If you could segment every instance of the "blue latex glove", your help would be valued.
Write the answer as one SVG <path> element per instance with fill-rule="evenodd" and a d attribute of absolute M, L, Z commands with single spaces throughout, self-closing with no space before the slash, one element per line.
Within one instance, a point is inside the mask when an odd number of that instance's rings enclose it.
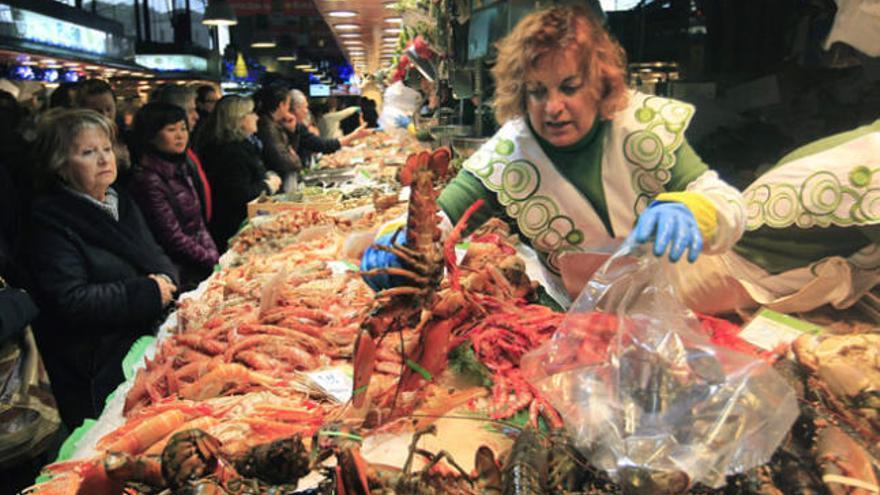
<path fill-rule="evenodd" d="M 399 128 L 406 128 L 410 123 L 412 119 L 411 118 L 404 115 L 399 115 L 394 118 L 395 125 Z"/>
<path fill-rule="evenodd" d="M 688 249 L 688 261 L 694 263 L 702 250 L 703 244 L 703 238 L 693 214 L 685 205 L 673 202 L 655 202 L 640 215 L 633 233 L 637 243 L 644 243 L 654 239 L 653 253 L 660 258 L 669 248 L 669 260 L 674 263 L 680 259 L 686 249 Z"/>
<path fill-rule="evenodd" d="M 390 247 L 396 242 L 398 244 L 404 244 L 406 239 L 406 229 L 404 228 L 384 235 L 375 240 L 373 244 L 364 253 L 361 259 L 360 270 L 363 272 L 379 268 L 387 268 L 392 267 L 399 268 L 403 268 L 402 261 L 394 254 L 375 248 L 374 245 L 380 245 Z M 405 282 L 405 278 L 398 276 L 390 276 L 386 274 L 382 274 L 369 277 L 365 276 L 362 278 L 376 292 L 393 287 Z"/>

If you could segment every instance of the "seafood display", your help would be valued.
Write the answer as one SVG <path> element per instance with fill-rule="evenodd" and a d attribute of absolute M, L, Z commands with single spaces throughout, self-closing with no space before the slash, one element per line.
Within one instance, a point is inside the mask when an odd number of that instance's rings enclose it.
<path fill-rule="evenodd" d="M 252 222 L 233 239 L 221 267 L 200 287 L 197 296 L 179 302 L 174 328 L 158 341 L 127 387 L 118 426 L 99 438 L 87 455 L 46 466 L 48 478 L 28 489 L 27 494 L 373 494 L 712 493 L 780 494 L 784 493 L 877 494 L 880 444 L 880 336 L 876 334 L 804 336 L 792 345 L 793 360 L 770 353 L 751 354 L 770 363 L 797 393 L 801 415 L 767 464 L 728 476 L 724 487 L 710 489 L 674 470 L 652 471 L 633 465 L 610 475 L 587 460 L 602 446 L 576 444 L 570 422 L 576 419 L 525 377 L 523 356 L 545 344 L 558 344 L 555 366 L 564 369 L 599 364 L 620 344 L 622 330 L 641 323 L 599 311 L 569 315 L 542 303 L 542 288 L 527 275 L 526 262 L 517 253 L 517 237 L 506 223 L 494 218 L 481 226 L 467 224 L 482 203 L 476 202 L 449 232 L 441 232 L 437 193 L 451 173 L 448 149 L 396 157 L 388 149 L 407 149 L 376 133 L 362 147 L 322 158 L 327 167 L 357 151 L 399 166 L 395 179 L 412 190 L 407 204 L 378 193 L 366 195 L 376 207 L 364 214 L 346 216 L 312 209 L 287 210 Z M 631 368 L 642 373 L 624 378 L 645 388 L 643 399 L 659 412 L 685 404 L 694 390 L 673 386 L 688 379 L 684 370 L 647 361 Z M 359 273 L 359 255 L 380 225 L 406 214 L 406 229 L 388 249 L 403 260 L 404 267 Z M 736 336 L 737 325 L 715 318 L 701 318 L 698 327 L 714 344 L 738 352 L 751 352 Z M 739 435 L 735 420 L 709 433 L 695 414 L 693 433 L 710 435 L 717 446 Z M 394 288 L 374 293 L 362 279 L 382 272 L 402 281 Z M 458 436 L 439 426 L 441 420 L 476 425 L 487 437 Z M 699 360 L 701 379 L 720 372 L 721 363 L 708 353 Z M 565 341 L 556 334 L 565 325 L 575 329 Z M 621 359 L 639 360 L 645 357 L 634 350 Z M 319 380 L 328 373 L 336 380 L 331 386 Z M 707 378 L 705 392 L 721 383 Z"/>

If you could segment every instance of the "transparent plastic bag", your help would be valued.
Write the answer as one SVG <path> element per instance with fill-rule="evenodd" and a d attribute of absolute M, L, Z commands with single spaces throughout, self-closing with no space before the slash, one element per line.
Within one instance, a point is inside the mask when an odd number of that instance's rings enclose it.
<path fill-rule="evenodd" d="M 726 475 L 741 472 L 767 462 L 799 414 L 794 391 L 767 363 L 751 356 L 711 344 L 707 335 L 702 334 L 697 318 L 677 299 L 668 270 L 673 269 L 665 260 L 654 257 L 645 248 L 626 243 L 594 275 L 570 309 L 558 331 L 544 345 L 523 357 L 521 366 L 526 377 L 560 413 L 576 445 L 594 465 L 609 472 L 627 493 L 678 493 L 697 481 L 713 488 L 723 486 Z"/>

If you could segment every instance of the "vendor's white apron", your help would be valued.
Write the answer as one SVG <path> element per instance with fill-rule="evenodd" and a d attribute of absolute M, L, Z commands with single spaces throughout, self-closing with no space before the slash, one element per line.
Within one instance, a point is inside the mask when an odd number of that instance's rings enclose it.
<path fill-rule="evenodd" d="M 793 226 L 804 228 L 836 226 L 857 228 L 880 224 L 880 133 L 874 132 L 819 153 L 784 164 L 765 174 L 743 192 L 747 210 L 747 230 L 754 230 L 766 226 L 780 229 Z M 826 304 L 839 308 L 849 307 L 880 281 L 880 248 L 873 243 L 849 257 L 828 257 L 805 267 L 773 275 L 732 251 L 719 256 L 701 257 L 691 271 L 684 267 L 678 271 L 678 284 L 688 305 L 694 309 L 710 312 L 716 312 L 761 305 L 783 312 L 807 311 Z"/>
<path fill-rule="evenodd" d="M 676 151 L 684 141 L 684 133 L 694 112 L 693 106 L 678 101 L 632 92 L 628 107 L 617 115 L 603 138 L 602 181 L 613 233 L 613 238 L 588 200 L 567 180 L 561 175 L 537 143 L 523 117 L 509 122 L 462 165 L 481 180 L 485 187 L 494 192 L 509 217 L 515 220 L 522 234 L 527 237 L 534 248 L 545 256 L 545 266 L 553 275 L 546 278 L 560 287 L 558 257 L 567 250 L 603 246 L 625 237 L 631 230 L 638 215 L 670 180 L 672 167 L 676 164 Z"/>

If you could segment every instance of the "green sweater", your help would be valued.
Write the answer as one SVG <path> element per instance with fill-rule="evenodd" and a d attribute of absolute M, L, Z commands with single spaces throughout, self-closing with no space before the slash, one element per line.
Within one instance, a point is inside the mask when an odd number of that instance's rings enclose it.
<path fill-rule="evenodd" d="M 835 256 L 848 257 L 868 245 L 880 241 L 880 226 L 874 226 L 858 228 L 833 226 L 804 229 L 794 225 L 783 229 L 776 229 L 765 225 L 755 230 L 745 232 L 742 238 L 734 247 L 734 251 L 773 274 L 803 267 L 827 257 Z M 798 159 L 818 153 L 873 132 L 880 132 L 880 119 L 871 124 L 816 141 L 799 148 L 782 158 L 774 168 Z"/>
<path fill-rule="evenodd" d="M 604 190 L 602 184 L 602 171 L 601 166 L 603 154 L 602 146 L 610 126 L 608 121 L 597 120 L 586 136 L 576 143 L 563 147 L 554 146 L 540 137 L 528 126 L 540 146 L 563 177 L 573 184 L 576 188 L 593 207 L 602 221 L 609 235 L 613 236 Z M 438 199 L 439 204 L 454 225 L 466 209 L 478 199 L 484 199 L 486 203 L 472 218 L 469 222 L 468 232 L 481 225 L 492 216 L 507 219 L 514 231 L 518 231 L 515 223 L 506 214 L 495 193 L 485 188 L 479 178 L 463 169 L 443 190 Z M 686 141 L 676 151 L 677 162 L 671 170 L 671 178 L 666 187 L 666 191 L 682 191 L 692 181 L 709 169 Z"/>

